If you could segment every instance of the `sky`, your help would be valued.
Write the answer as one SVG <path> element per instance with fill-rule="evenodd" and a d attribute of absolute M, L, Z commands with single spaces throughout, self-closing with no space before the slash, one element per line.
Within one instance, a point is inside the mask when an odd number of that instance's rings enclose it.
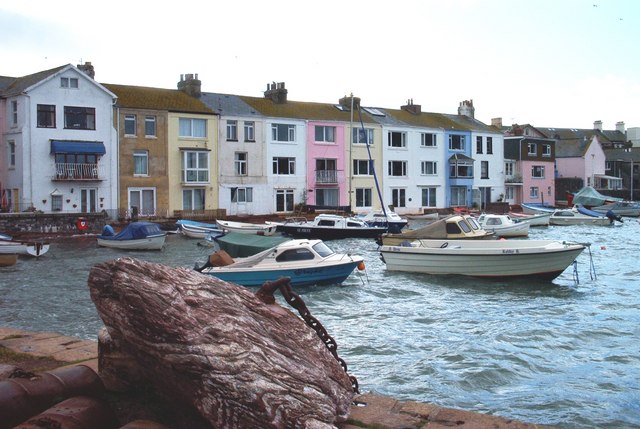
<path fill-rule="evenodd" d="M 604 129 L 614 129 L 621 120 L 627 128 L 640 126 L 640 59 L 637 44 L 640 39 L 640 0 L 283 0 L 256 0 L 163 2 L 143 0 L 76 1 L 0 0 L 0 76 L 19 77 L 67 64 L 93 63 L 97 82 L 175 89 L 182 74 L 198 74 L 203 91 L 261 97 L 269 82 L 285 82 L 289 100 L 332 103 L 353 93 L 366 106 L 398 109 L 410 99 L 424 111 L 456 114 L 460 102 L 473 99 L 476 119 L 490 125 L 492 118 L 502 118 L 504 125 L 528 123 L 539 127 L 592 128 L 595 120 L 602 120 Z"/>

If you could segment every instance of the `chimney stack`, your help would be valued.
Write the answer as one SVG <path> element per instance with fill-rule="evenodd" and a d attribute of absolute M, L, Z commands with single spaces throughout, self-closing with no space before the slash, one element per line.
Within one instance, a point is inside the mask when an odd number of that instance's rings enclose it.
<path fill-rule="evenodd" d="M 413 99 L 408 99 L 406 105 L 401 106 L 401 110 L 403 110 L 415 115 L 419 115 L 421 112 L 421 105 L 418 105 L 413 103 Z"/>
<path fill-rule="evenodd" d="M 475 113 L 475 109 L 473 105 L 473 100 L 465 100 L 460 103 L 458 110 L 458 114 L 461 115 L 467 116 L 471 118 L 474 118 Z"/>
<path fill-rule="evenodd" d="M 288 92 L 283 81 L 278 83 L 274 82 L 271 84 L 267 84 L 267 89 L 264 93 L 264 97 L 271 100 L 276 104 L 286 104 L 287 100 L 287 94 Z"/>
<path fill-rule="evenodd" d="M 616 131 L 620 131 L 618 132 L 624 133 L 626 132 L 625 127 L 625 123 L 622 121 L 620 121 L 616 123 Z"/>
<path fill-rule="evenodd" d="M 90 78 L 95 79 L 95 71 L 93 66 L 91 62 L 86 62 L 83 64 L 78 64 L 77 67 L 80 70 L 90 77 Z"/>
<path fill-rule="evenodd" d="M 177 86 L 178 90 L 182 91 L 191 96 L 197 98 L 201 97 L 201 82 L 198 78 L 198 74 L 192 75 L 194 74 L 188 74 L 184 75 L 180 74 L 180 80 Z"/>
<path fill-rule="evenodd" d="M 597 130 L 602 131 L 603 127 L 602 122 L 601 120 L 597 120 L 595 121 L 594 122 L 594 126 L 593 124 L 594 130 Z"/>
<path fill-rule="evenodd" d="M 502 118 L 500 117 L 496 117 L 498 118 L 492 118 L 491 121 L 491 125 L 494 127 L 498 128 L 502 128 Z"/>

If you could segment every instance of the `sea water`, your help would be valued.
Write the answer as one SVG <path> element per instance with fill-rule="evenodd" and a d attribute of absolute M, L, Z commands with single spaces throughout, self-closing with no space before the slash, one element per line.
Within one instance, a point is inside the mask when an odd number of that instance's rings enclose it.
<path fill-rule="evenodd" d="M 553 282 L 523 281 L 493 281 L 453 276 L 443 277 L 386 271 L 374 240 L 349 239 L 326 242 L 334 251 L 363 255 L 367 270 L 353 273 L 341 286 L 307 287 L 297 290 L 309 309 L 337 342 L 339 356 L 346 361 L 349 373 L 357 377 L 361 391 L 426 402 L 530 422 L 569 428 L 640 428 L 640 270 L 638 244 L 640 225 L 637 219 L 626 219 L 621 226 L 553 226 L 532 228 L 528 238 L 570 240 L 591 244 L 565 272 Z M 163 251 L 124 251 L 97 247 L 94 235 L 53 242 L 48 253 L 39 259 L 21 258 L 14 267 L 0 268 L 0 326 L 36 331 L 50 331 L 95 340 L 102 323 L 88 294 L 87 279 L 90 268 L 97 263 L 125 255 L 172 266 L 193 267 L 196 261 L 204 261 L 211 250 L 199 241 L 171 234 Z"/>

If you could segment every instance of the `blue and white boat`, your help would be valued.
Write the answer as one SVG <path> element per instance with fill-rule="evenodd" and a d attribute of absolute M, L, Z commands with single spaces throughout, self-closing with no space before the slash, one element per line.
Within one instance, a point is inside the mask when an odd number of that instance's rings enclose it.
<path fill-rule="evenodd" d="M 102 235 L 97 238 L 97 242 L 98 246 L 128 250 L 161 250 L 165 243 L 167 233 L 161 229 L 160 224 L 149 222 L 132 222 L 125 227 L 122 231 L 116 234 L 110 225 L 106 225 L 103 229 Z"/>
<path fill-rule="evenodd" d="M 377 210 L 373 210 L 361 217 L 369 226 L 376 227 L 386 227 L 388 233 L 400 233 L 403 228 L 407 226 L 409 219 L 403 218 L 393 211 L 391 210 L 385 210 L 379 209 Z"/>
<path fill-rule="evenodd" d="M 225 281 L 245 286 L 262 286 L 265 282 L 277 280 L 282 277 L 289 277 L 291 286 L 341 284 L 355 269 L 364 270 L 364 262 L 362 257 L 348 254 L 337 254 L 326 245 L 321 239 L 292 239 L 252 256 L 244 258 L 231 258 L 225 251 L 219 251 L 211 255 L 205 265 L 194 268 L 203 274 L 210 275 Z"/>
<path fill-rule="evenodd" d="M 181 219 L 176 222 L 179 228 L 181 233 L 187 237 L 200 239 L 213 238 L 223 235 L 225 233 L 222 229 L 218 228 L 217 224 L 206 223 L 192 220 Z"/>

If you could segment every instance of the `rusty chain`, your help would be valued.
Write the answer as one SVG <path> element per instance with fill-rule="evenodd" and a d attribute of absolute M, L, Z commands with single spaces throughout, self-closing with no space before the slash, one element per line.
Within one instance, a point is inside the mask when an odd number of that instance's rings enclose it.
<path fill-rule="evenodd" d="M 355 376 L 349 374 L 346 362 L 338 356 L 337 349 L 337 343 L 320 322 L 311 314 L 306 305 L 300 296 L 294 292 L 291 286 L 289 277 L 283 277 L 273 282 L 267 282 L 256 292 L 256 296 L 264 302 L 270 304 L 275 303 L 274 292 L 279 289 L 285 299 L 290 306 L 296 309 L 307 325 L 313 329 L 343 369 L 351 381 L 353 391 L 360 394 L 358 382 Z"/>

